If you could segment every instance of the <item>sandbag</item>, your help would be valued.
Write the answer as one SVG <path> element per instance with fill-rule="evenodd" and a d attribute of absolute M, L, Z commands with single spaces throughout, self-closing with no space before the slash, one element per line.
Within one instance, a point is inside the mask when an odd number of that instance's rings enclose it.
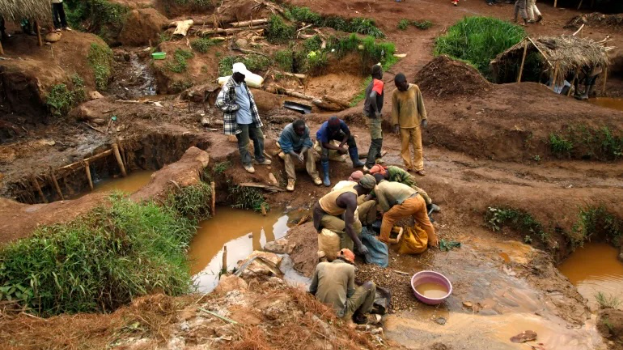
<path fill-rule="evenodd" d="M 368 248 L 369 254 L 366 254 L 366 263 L 376 264 L 382 267 L 387 267 L 389 262 L 389 257 L 388 246 L 384 243 L 379 241 L 372 232 L 368 231 L 367 227 L 363 227 L 361 233 L 361 240 L 364 245 Z"/>
<path fill-rule="evenodd" d="M 318 247 L 319 253 L 324 251 L 324 255 L 329 261 L 333 261 L 336 257 L 340 249 L 340 236 L 334 232 L 330 230 L 326 229 L 322 229 L 321 233 L 318 234 Z"/>
<path fill-rule="evenodd" d="M 329 150 L 329 159 L 330 161 L 334 161 L 345 162 L 346 160 L 346 155 L 342 155 L 338 152 L 335 150 Z M 320 143 L 316 140 L 313 146 L 315 151 L 320 155 L 322 155 L 322 148 Z M 332 140 L 331 143 L 336 146 L 339 146 L 339 142 L 335 140 Z"/>
<path fill-rule="evenodd" d="M 253 73 L 250 73 L 245 75 L 245 80 L 246 84 L 250 87 L 257 88 L 261 88 L 262 85 L 264 80 L 261 76 L 258 75 Z M 222 86 L 228 81 L 231 76 L 227 76 L 225 77 L 220 77 L 216 80 L 220 86 Z"/>
<path fill-rule="evenodd" d="M 427 248 L 428 238 L 427 233 L 423 229 L 416 225 L 404 228 L 399 248 L 399 254 L 420 254 L 424 252 Z"/>

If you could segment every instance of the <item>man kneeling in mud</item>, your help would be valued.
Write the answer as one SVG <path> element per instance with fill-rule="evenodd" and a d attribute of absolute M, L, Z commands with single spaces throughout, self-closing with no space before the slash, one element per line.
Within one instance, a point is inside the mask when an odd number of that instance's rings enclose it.
<path fill-rule="evenodd" d="M 374 323 L 379 321 L 380 317 L 375 317 L 369 321 L 366 316 L 372 308 L 375 299 L 376 287 L 374 283 L 370 281 L 364 283 L 362 286 L 355 288 L 355 270 L 354 263 L 355 255 L 350 249 L 341 249 L 338 254 L 337 258 L 331 262 L 322 262 L 317 265 L 309 291 L 312 294 L 321 302 L 327 305 L 332 306 L 338 317 L 353 321 L 359 324 L 369 322 Z"/>

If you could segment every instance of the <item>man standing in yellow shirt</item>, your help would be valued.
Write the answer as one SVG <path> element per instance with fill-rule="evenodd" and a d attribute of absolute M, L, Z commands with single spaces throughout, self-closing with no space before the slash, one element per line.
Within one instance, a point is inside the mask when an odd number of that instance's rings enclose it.
<path fill-rule="evenodd" d="M 395 134 L 400 133 L 401 141 L 401 155 L 408 171 L 414 171 L 421 176 L 425 176 L 423 161 L 423 152 L 421 132 L 420 126 L 427 127 L 427 115 L 423 100 L 422 94 L 418 86 L 414 84 L 409 84 L 403 72 L 395 75 L 395 84 L 397 88 L 394 92 L 392 98 L 392 113 L 391 118 Z M 410 145 L 412 145 L 414 153 L 411 159 Z"/>

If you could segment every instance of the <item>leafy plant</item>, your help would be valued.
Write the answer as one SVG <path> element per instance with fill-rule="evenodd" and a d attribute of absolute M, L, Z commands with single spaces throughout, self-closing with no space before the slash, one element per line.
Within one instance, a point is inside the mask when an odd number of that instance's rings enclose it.
<path fill-rule="evenodd" d="M 596 301 L 597 301 L 601 308 L 611 308 L 616 309 L 622 304 L 621 299 L 620 299 L 616 296 L 611 294 L 607 295 L 606 294 L 602 292 L 598 292 L 595 296 Z"/>
<path fill-rule="evenodd" d="M 603 206 L 588 206 L 580 208 L 578 221 L 573 228 L 574 235 L 570 237 L 574 247 L 581 246 L 583 242 L 590 239 L 592 235 L 598 235 L 602 236 L 607 240 L 618 246 L 623 243 L 623 221 L 611 213 Z"/>
<path fill-rule="evenodd" d="M 210 218 L 209 207 L 211 200 L 212 193 L 210 185 L 203 182 L 198 183 L 200 184 L 184 187 L 168 196 L 167 205 L 172 208 L 181 215 L 187 218 L 195 220 L 204 220 Z"/>
<path fill-rule="evenodd" d="M 408 20 L 404 19 L 403 19 L 399 21 L 397 27 L 399 30 L 403 30 L 403 31 L 407 29 L 410 23 Z"/>
<path fill-rule="evenodd" d="M 109 43 L 113 41 L 119 34 L 125 22 L 126 15 L 129 10 L 127 7 L 107 0 L 93 0 L 89 1 L 79 0 L 64 0 L 68 21 L 72 27 L 97 34 Z"/>
<path fill-rule="evenodd" d="M 558 155 L 564 155 L 569 157 L 574 146 L 572 142 L 564 138 L 563 136 L 551 133 L 549 139 L 550 143 L 550 147 L 553 154 Z"/>
<path fill-rule="evenodd" d="M 322 39 L 317 35 L 312 36 L 314 37 L 309 38 L 304 41 L 303 46 L 306 52 L 316 51 L 321 49 L 322 43 Z"/>
<path fill-rule="evenodd" d="M 524 29 L 519 26 L 495 18 L 485 17 L 473 16 L 471 17 L 466 17 L 448 29 L 446 34 L 437 38 L 434 51 L 435 55 L 445 54 L 455 58 L 466 60 L 472 63 L 486 77 L 491 78 L 491 73 L 489 65 L 491 60 L 495 58 L 498 54 L 506 50 L 521 41 L 526 35 Z"/>
<path fill-rule="evenodd" d="M 231 168 L 231 162 L 227 161 L 222 162 L 218 163 L 217 163 L 214 168 L 214 173 L 219 175 L 224 173 L 230 166 Z"/>
<path fill-rule="evenodd" d="M 538 222 L 528 213 L 524 211 L 512 208 L 503 208 L 489 207 L 485 219 L 487 226 L 494 231 L 500 231 L 505 226 L 507 226 L 514 230 L 524 234 L 531 240 L 531 235 L 537 235 L 543 242 L 547 241 L 549 234 L 543 229 L 542 225 Z"/>
<path fill-rule="evenodd" d="M 217 42 L 211 39 L 207 38 L 199 38 L 191 41 L 190 44 L 193 49 L 193 50 L 197 51 L 201 53 L 207 53 L 210 47 L 214 46 L 218 43 Z"/>
<path fill-rule="evenodd" d="M 106 90 L 111 74 L 111 68 L 113 57 L 112 50 L 108 46 L 104 46 L 92 43 L 87 57 L 89 64 L 94 72 L 95 83 L 98 90 Z"/>
<path fill-rule="evenodd" d="M 263 194 L 258 190 L 254 188 L 239 186 L 235 185 L 229 187 L 229 197 L 233 202 L 232 207 L 242 209 L 251 209 L 258 212 L 262 211 L 263 206 L 267 211 L 269 207 L 264 198 Z"/>
<path fill-rule="evenodd" d="M 296 34 L 296 26 L 286 24 L 284 20 L 279 16 L 273 14 L 270 18 L 267 36 L 268 41 L 272 43 L 283 43 L 295 38 Z"/>
<path fill-rule="evenodd" d="M 335 29 L 335 30 L 372 36 L 376 38 L 384 38 L 385 36 L 383 32 L 377 27 L 372 19 L 364 18 L 354 18 L 350 20 L 346 20 L 340 17 L 333 16 L 325 17 L 312 11 L 306 7 L 290 7 L 287 13 L 287 17 L 292 20 L 309 24 L 312 24 L 319 27 L 329 27 Z"/>
<path fill-rule="evenodd" d="M 328 47 L 329 50 L 335 50 L 339 57 L 346 55 L 347 53 L 355 51 L 360 53 L 362 61 L 362 67 L 365 67 L 366 74 L 371 66 L 380 62 L 385 70 L 389 69 L 392 65 L 396 63 L 398 58 L 394 57 L 395 49 L 395 45 L 390 42 L 378 42 L 372 37 L 370 36 L 360 39 L 357 35 L 353 34 L 346 38 L 338 39 L 334 37 L 329 40 Z"/>
<path fill-rule="evenodd" d="M 425 20 L 419 21 L 415 20 L 411 22 L 412 25 L 421 30 L 426 30 L 432 27 L 434 23 L 429 20 Z"/>
<path fill-rule="evenodd" d="M 64 116 L 76 105 L 82 102 L 86 99 L 86 93 L 84 89 L 84 83 L 81 77 L 75 74 L 72 78 L 72 85 L 70 89 L 66 84 L 58 84 L 52 87 L 46 99 L 46 104 L 52 115 L 56 117 L 60 117 Z"/>
<path fill-rule="evenodd" d="M 288 72 L 292 72 L 293 70 L 293 54 L 292 50 L 287 49 L 285 50 L 281 50 L 274 53 L 273 58 L 275 62 L 279 67 L 281 69 L 284 71 Z"/>
<path fill-rule="evenodd" d="M 319 75 L 324 69 L 328 63 L 328 58 L 326 52 L 318 50 L 320 51 L 312 51 L 307 54 L 306 61 L 306 66 L 305 70 L 313 75 Z"/>
<path fill-rule="evenodd" d="M 265 71 L 269 67 L 271 63 L 270 59 L 264 56 L 255 54 L 251 54 L 246 56 L 227 56 L 223 58 L 219 62 L 219 72 L 220 76 L 227 76 L 232 74 L 232 68 L 234 63 L 240 62 L 244 63 L 247 68 L 251 71 L 256 72 Z"/>
<path fill-rule="evenodd" d="M 164 65 L 167 69 L 175 73 L 181 73 L 187 71 L 187 59 L 191 58 L 194 56 L 192 52 L 187 50 L 177 48 L 174 54 L 174 61 L 169 61 Z"/>

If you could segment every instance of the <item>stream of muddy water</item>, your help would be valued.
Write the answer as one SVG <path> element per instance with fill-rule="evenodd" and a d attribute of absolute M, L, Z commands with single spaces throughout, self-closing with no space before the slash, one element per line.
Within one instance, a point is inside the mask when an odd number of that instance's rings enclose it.
<path fill-rule="evenodd" d="M 131 194 L 135 192 L 139 189 L 148 184 L 154 171 L 148 170 L 142 170 L 138 171 L 135 171 L 129 174 L 125 177 L 121 177 L 97 181 L 94 184 L 94 188 L 93 192 L 119 191 Z"/>
<path fill-rule="evenodd" d="M 623 111 L 623 99 L 621 98 L 596 97 L 598 98 L 593 98 L 588 100 L 589 102 L 590 103 L 599 106 Z"/>

